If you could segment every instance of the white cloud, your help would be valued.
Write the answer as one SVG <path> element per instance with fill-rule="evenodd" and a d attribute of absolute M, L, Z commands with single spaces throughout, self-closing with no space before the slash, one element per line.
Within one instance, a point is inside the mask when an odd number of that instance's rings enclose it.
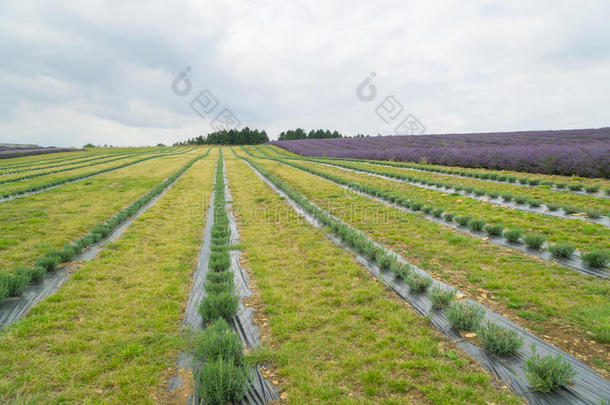
<path fill-rule="evenodd" d="M 166 143 L 211 131 L 209 123 L 192 112 L 189 102 L 199 90 L 210 89 L 223 107 L 230 108 L 245 125 L 265 129 L 273 136 L 284 129 L 297 127 L 337 129 L 349 133 L 388 133 L 393 130 L 374 114 L 375 103 L 361 103 L 355 96 L 356 87 L 371 71 L 377 74 L 374 83 L 379 91 L 378 101 L 391 93 L 426 125 L 428 133 L 600 127 L 608 125 L 607 111 L 610 105 L 610 28 L 605 18 L 610 13 L 610 4 L 603 1 L 574 2 L 512 2 L 508 5 L 483 0 L 469 3 L 390 0 L 371 2 L 326 1 L 233 0 L 220 2 L 195 1 L 173 2 L 14 2 L 0 5 L 0 142 L 14 141 L 61 145 L 78 145 L 86 143 L 139 144 Z M 172 79 L 188 64 L 194 91 L 188 97 L 178 97 L 169 90 Z"/>

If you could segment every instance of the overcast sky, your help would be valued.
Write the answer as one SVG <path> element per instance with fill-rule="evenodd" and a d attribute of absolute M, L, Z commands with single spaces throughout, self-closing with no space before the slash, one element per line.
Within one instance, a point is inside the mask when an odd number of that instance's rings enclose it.
<path fill-rule="evenodd" d="M 610 127 L 610 1 L 529 1 L 517 2 L 479 1 L 287 1 L 82 1 L 0 1 L 0 142 L 36 143 L 44 145 L 81 146 L 86 143 L 124 145 L 167 143 L 211 132 L 213 120 L 227 108 L 242 125 L 266 130 L 273 139 L 282 130 L 299 127 L 332 129 L 345 133 L 392 134 L 398 121 L 384 122 L 375 109 L 390 95 L 403 106 L 402 115 L 414 115 L 430 133 Z M 374 71 L 375 77 L 363 88 L 370 94 L 369 84 L 377 90 L 375 99 L 363 102 L 357 95 L 357 87 Z M 185 81 L 177 82 L 172 91 L 172 81 L 189 66 L 190 93 Z M 213 99 L 199 96 L 206 89 Z M 202 114 L 198 115 L 191 106 L 192 101 Z"/>

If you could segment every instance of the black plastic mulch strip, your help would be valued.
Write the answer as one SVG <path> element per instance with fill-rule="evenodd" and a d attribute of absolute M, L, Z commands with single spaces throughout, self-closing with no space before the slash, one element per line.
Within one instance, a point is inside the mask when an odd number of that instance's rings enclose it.
<path fill-rule="evenodd" d="M 410 213 L 419 215 L 423 218 L 455 229 L 466 234 L 487 240 L 491 243 L 499 245 L 508 248 L 518 250 L 528 255 L 534 256 L 546 261 L 552 262 L 586 275 L 590 275 L 605 279 L 610 279 L 610 271 L 604 269 L 587 266 L 580 258 L 580 252 L 574 252 L 570 258 L 556 258 L 547 250 L 541 250 L 531 249 L 522 243 L 511 243 L 501 236 L 496 236 L 488 235 L 481 231 L 473 231 L 468 228 L 422 212 L 423 211 L 415 211 L 398 204 L 388 201 L 384 199 L 336 182 L 330 179 L 308 172 L 313 175 L 321 178 L 347 190 L 367 197 L 389 206 Z M 275 161 L 298 170 L 303 170 L 276 159 Z"/>
<path fill-rule="evenodd" d="M 7 298 L 0 302 L 0 330 L 24 316 L 33 305 L 57 291 L 62 284 L 70 278 L 71 274 L 71 267 L 69 263 L 66 263 L 47 273 L 42 281 L 28 284 L 24 291 L 21 295 L 15 297 Z M 99 253 L 105 245 L 119 238 L 130 225 L 148 209 L 158 201 L 181 177 L 180 175 L 161 192 L 161 193 L 154 197 L 139 209 L 134 215 L 130 217 L 105 237 L 85 249 L 71 260 L 71 263 L 93 260 Z"/>
<path fill-rule="evenodd" d="M 570 215 L 563 213 L 559 210 L 551 211 L 544 203 L 539 207 L 532 207 L 525 204 L 518 204 L 514 202 L 503 201 L 501 197 L 491 198 L 488 196 L 477 196 L 471 193 L 470 194 L 463 191 L 458 191 L 452 188 L 441 188 L 400 179 L 376 173 L 369 172 L 341 166 L 334 164 L 312 160 L 309 162 L 317 163 L 325 166 L 334 167 L 346 171 L 357 173 L 364 173 L 372 177 L 376 177 L 395 182 L 408 184 L 414 186 L 448 194 L 452 194 L 457 193 L 471 199 L 487 202 L 495 205 L 544 215 L 557 217 L 563 219 L 576 219 L 601 225 L 606 227 L 610 227 L 610 217 L 602 216 L 599 218 L 594 218 L 583 216 Z"/>
<path fill-rule="evenodd" d="M 358 262 L 388 285 L 400 296 L 411 304 L 422 315 L 429 316 L 432 324 L 487 369 L 507 383 L 514 392 L 526 398 L 530 403 L 543 405 L 566 404 L 601 404 L 610 399 L 610 382 L 599 375 L 583 362 L 532 334 L 516 324 L 473 300 L 465 300 L 485 310 L 485 318 L 507 329 L 517 331 L 523 339 L 523 346 L 514 356 L 500 357 L 487 352 L 477 345 L 467 340 L 456 330 L 452 328 L 443 311 L 434 310 L 426 294 L 414 293 L 401 281 L 395 279 L 391 273 L 382 273 L 375 264 L 353 251 L 336 236 L 329 235 L 329 239 L 346 249 L 356 253 Z M 537 353 L 541 355 L 561 355 L 577 372 L 570 385 L 548 394 L 532 391 L 525 373 L 525 362 L 532 354 L 531 347 L 535 343 Z M 301 215 L 311 224 L 320 228 L 324 228 L 319 221 L 305 210 L 255 168 L 250 165 L 257 175 L 280 195 Z M 446 289 L 453 288 L 434 279 L 431 288 L 435 286 Z M 400 256 L 389 250 L 384 248 L 404 263 L 409 263 Z M 413 270 L 428 276 L 424 270 L 412 266 Z"/>

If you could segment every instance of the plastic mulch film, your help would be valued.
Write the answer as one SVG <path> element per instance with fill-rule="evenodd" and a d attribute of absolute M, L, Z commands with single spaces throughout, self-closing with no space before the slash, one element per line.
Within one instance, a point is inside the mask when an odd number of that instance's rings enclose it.
<path fill-rule="evenodd" d="M 104 238 L 85 249 L 71 260 L 72 261 L 56 268 L 55 270 L 47 272 L 43 280 L 39 282 L 28 284 L 23 293 L 16 297 L 7 298 L 0 302 L 0 330 L 25 315 L 33 305 L 57 291 L 62 284 L 69 279 L 78 262 L 89 261 L 93 259 L 101 252 L 105 245 L 119 238 L 128 227 L 149 208 L 153 205 L 179 180 L 181 176 L 179 176 L 160 193 L 145 204 L 131 217 L 125 221 Z"/>
<path fill-rule="evenodd" d="M 514 356 L 500 357 L 490 353 L 466 339 L 456 330 L 452 328 L 443 311 L 434 310 L 430 301 L 426 294 L 414 293 L 401 281 L 395 279 L 391 273 L 381 272 L 374 263 L 356 253 L 358 262 L 390 287 L 401 297 L 407 301 L 421 314 L 429 317 L 433 325 L 492 373 L 507 383 L 514 392 L 524 397 L 532 404 L 550 405 L 559 404 L 600 404 L 610 399 L 610 383 L 581 361 L 541 339 L 512 322 L 475 301 L 468 299 L 463 300 L 485 309 L 485 319 L 510 330 L 516 331 L 523 339 L 523 346 Z M 560 355 L 576 370 L 576 376 L 571 380 L 571 384 L 552 393 L 543 393 L 532 391 L 525 374 L 526 360 L 532 356 L 532 344 L 536 344 L 536 352 L 542 356 L 551 355 L 555 356 Z M 262 179 L 288 202 L 298 214 L 302 215 L 308 222 L 317 227 L 322 227 L 319 221 L 307 212 L 286 194 L 272 183 L 256 169 L 249 165 Z M 430 288 L 439 287 L 447 290 L 453 287 L 433 279 L 433 284 Z M 353 251 L 337 237 L 329 235 L 329 239 L 348 250 Z M 403 258 L 387 249 L 384 249 L 403 263 L 407 263 Z M 430 275 L 423 270 L 412 265 L 413 270 L 425 275 Z"/>
<path fill-rule="evenodd" d="M 528 248 L 525 244 L 519 243 L 511 243 L 501 236 L 488 235 L 481 231 L 473 231 L 466 227 L 433 216 L 419 211 L 415 211 L 405 207 L 350 187 L 311 173 L 312 175 L 317 176 L 347 190 L 367 197 L 389 206 L 393 207 L 406 212 L 417 214 L 426 219 L 455 229 L 466 234 L 487 240 L 491 243 L 512 249 L 518 250 L 526 254 L 537 257 L 543 260 L 553 262 L 559 265 L 587 275 L 591 275 L 606 279 L 610 279 L 610 271 L 605 269 L 595 268 L 586 265 L 580 258 L 580 252 L 574 252 L 570 258 L 556 258 L 547 250 L 538 250 Z"/>

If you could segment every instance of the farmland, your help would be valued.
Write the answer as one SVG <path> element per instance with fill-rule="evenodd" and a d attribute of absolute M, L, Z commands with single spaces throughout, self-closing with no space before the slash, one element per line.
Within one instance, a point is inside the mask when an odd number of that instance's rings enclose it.
<path fill-rule="evenodd" d="M 98 148 L 0 159 L 0 403 L 8 403 L 278 403 L 433 403 L 438 404 L 603 403 L 610 398 L 610 221 L 607 129 L 564 134 L 542 133 L 495 134 L 479 141 L 470 136 L 312 139 L 274 142 L 255 146 L 190 144 L 176 147 L 138 148 Z M 538 148 L 517 161 L 511 158 L 536 137 Z M 564 162 L 561 154 L 570 149 L 574 159 Z M 560 134 L 566 141 L 547 147 Z M 465 157 L 464 148 L 478 151 Z"/>

